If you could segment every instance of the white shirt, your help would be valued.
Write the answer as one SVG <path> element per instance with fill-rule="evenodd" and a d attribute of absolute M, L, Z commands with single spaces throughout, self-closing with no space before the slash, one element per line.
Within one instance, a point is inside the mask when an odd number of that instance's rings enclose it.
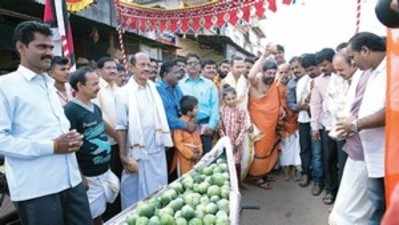
<path fill-rule="evenodd" d="M 332 74 L 327 88 L 327 92 L 325 96 L 324 105 L 327 114 L 330 118 L 330 127 L 334 127 L 339 118 L 344 118 L 345 108 L 346 103 L 348 98 L 347 99 L 347 95 L 350 85 L 350 81 L 346 80 L 339 75 L 335 74 Z"/>
<path fill-rule="evenodd" d="M 5 155 L 5 168 L 12 201 L 22 201 L 40 197 L 60 192 L 78 185 L 82 181 L 76 158 L 75 153 L 67 154 L 54 154 L 53 144 L 53 140 L 62 134 L 68 132 L 70 125 L 59 100 L 54 85 L 54 80 L 47 75 L 40 75 L 20 65 L 18 70 L 9 74 L 0 77 L 0 154 Z"/>
<path fill-rule="evenodd" d="M 312 79 L 307 75 L 305 75 L 301 78 L 300 78 L 297 84 L 296 90 L 297 102 L 299 104 L 304 101 L 306 97 L 310 94 L 310 84 Z M 308 112 L 309 111 L 303 110 L 299 112 L 298 117 L 298 122 L 303 123 L 308 123 L 312 120 L 311 119 Z"/>
<path fill-rule="evenodd" d="M 117 115 L 116 110 L 116 94 L 119 88 L 116 84 L 111 85 L 106 81 L 102 78 L 99 79 L 100 90 L 98 93 L 97 98 L 92 101 L 97 104 L 101 109 L 103 113 L 103 119 L 115 129 L 116 123 L 116 119 Z M 108 136 L 108 139 L 112 145 L 116 144 L 115 140 L 112 137 Z"/>
<path fill-rule="evenodd" d="M 385 158 L 384 159 L 385 150 L 385 127 L 378 127 L 380 128 L 364 129 L 359 133 L 364 150 L 364 155 L 369 177 L 374 178 L 379 178 L 384 177 L 385 168 L 384 170 Z M 360 108 L 359 113 L 359 119 L 373 114 L 385 108 L 386 96 L 386 80 L 387 76 L 386 67 L 386 59 L 384 59 L 376 69 L 371 72 Z"/>

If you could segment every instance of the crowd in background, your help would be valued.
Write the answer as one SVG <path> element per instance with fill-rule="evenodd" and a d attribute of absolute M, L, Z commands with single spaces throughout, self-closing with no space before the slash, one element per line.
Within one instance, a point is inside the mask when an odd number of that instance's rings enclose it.
<path fill-rule="evenodd" d="M 244 182 L 268 190 L 280 170 L 286 180 L 294 180 L 303 188 L 312 184 L 311 192 L 315 197 L 324 192 L 323 202 L 328 205 L 334 204 L 330 218 L 331 224 L 379 224 L 385 210 L 384 187 L 384 123 L 386 80 L 385 57 L 385 39 L 369 32 L 359 33 L 335 48 L 325 48 L 315 53 L 305 53 L 286 62 L 283 45 L 268 44 L 262 55 L 256 58 L 235 57 L 218 62 L 203 58 L 193 53 L 172 61 L 157 62 L 141 51 L 129 56 L 128 68 L 117 60 L 106 56 L 100 58 L 95 65 L 79 65 L 76 71 L 70 72 L 70 61 L 66 58 L 52 55 L 51 31 L 47 25 L 29 21 L 20 24 L 15 31 L 16 47 L 22 60 L 18 70 L 0 78 L 0 153 L 6 157 L 6 171 L 11 198 L 17 207 L 23 224 L 65 224 L 61 221 L 76 221 L 72 224 L 99 224 L 150 195 L 158 189 L 186 173 L 208 152 L 220 137 L 229 136 L 233 148 L 234 160 L 241 187 L 245 188 Z M 46 211 L 54 208 L 52 215 Z"/>

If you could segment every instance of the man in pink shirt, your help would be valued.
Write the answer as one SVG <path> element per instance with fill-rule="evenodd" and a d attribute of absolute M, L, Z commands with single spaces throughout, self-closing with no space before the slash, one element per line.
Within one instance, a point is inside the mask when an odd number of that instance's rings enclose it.
<path fill-rule="evenodd" d="M 343 143 L 335 140 L 328 135 L 331 129 L 332 116 L 329 110 L 329 104 L 335 104 L 332 100 L 335 96 L 329 96 L 328 87 L 329 89 L 329 83 L 335 79 L 334 69 L 332 63 L 333 58 L 335 54 L 334 50 L 330 48 L 326 48 L 315 54 L 317 55 L 318 65 L 322 73 L 320 76 L 315 79 L 310 102 L 310 107 L 312 118 L 311 122 L 312 134 L 312 138 L 315 140 L 320 140 L 322 145 L 323 164 L 324 172 L 326 196 L 322 199 L 325 204 L 329 205 L 333 203 L 339 186 L 339 175 L 338 171 L 343 169 L 346 159 L 346 154 L 338 149 L 342 149 Z"/>

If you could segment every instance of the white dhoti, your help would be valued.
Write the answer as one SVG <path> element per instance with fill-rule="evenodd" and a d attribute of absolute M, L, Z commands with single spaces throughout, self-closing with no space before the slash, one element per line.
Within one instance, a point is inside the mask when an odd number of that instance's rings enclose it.
<path fill-rule="evenodd" d="M 300 150 L 299 135 L 297 130 L 296 132 L 289 136 L 281 140 L 281 149 L 282 149 L 280 157 L 280 165 L 283 166 L 297 166 L 301 165 Z"/>
<path fill-rule="evenodd" d="M 105 212 L 107 203 L 111 203 L 114 202 L 119 193 L 120 187 L 119 180 L 117 176 L 109 170 L 103 174 L 93 177 L 85 177 L 88 183 L 89 188 L 87 191 L 91 214 L 93 219 L 99 217 Z"/>
<path fill-rule="evenodd" d="M 139 169 L 137 173 L 129 173 L 124 170 L 122 174 L 121 183 L 121 202 L 122 210 L 142 200 L 160 188 L 168 183 L 168 179 L 166 159 L 165 149 L 163 148 L 154 153 L 149 153 L 147 159 L 141 159 L 137 160 Z"/>
<path fill-rule="evenodd" d="M 354 161 L 348 157 L 345 166 L 341 182 L 334 206 L 332 211 L 329 217 L 329 225 L 367 225 L 369 216 L 371 212 L 371 204 L 367 196 L 367 182 L 368 176 L 365 161 Z"/>
<path fill-rule="evenodd" d="M 121 89 L 118 106 L 117 129 L 127 130 L 127 146 L 128 158 L 136 160 L 138 164 L 138 171 L 135 173 L 129 173 L 123 170 L 121 185 L 121 202 L 122 210 L 144 199 L 157 190 L 162 186 L 167 185 L 168 180 L 167 165 L 165 147 L 172 147 L 173 144 L 162 101 L 156 88 L 154 83 L 148 81 L 145 86 L 137 84 L 136 79 L 131 79 L 128 84 Z"/>

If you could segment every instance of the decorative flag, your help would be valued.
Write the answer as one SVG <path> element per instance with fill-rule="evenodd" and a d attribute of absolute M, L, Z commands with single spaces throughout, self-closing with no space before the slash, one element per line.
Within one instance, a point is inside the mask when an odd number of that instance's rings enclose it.
<path fill-rule="evenodd" d="M 277 0 L 244 0 L 240 1 L 236 0 L 214 0 L 209 3 L 194 7 L 178 9 L 163 9 L 149 8 L 138 6 L 130 0 L 114 0 L 117 7 L 119 9 L 121 20 L 126 20 L 129 18 L 135 18 L 130 21 L 139 21 L 138 26 L 131 25 L 122 21 L 118 22 L 128 29 L 139 30 L 156 30 L 160 31 L 167 30 L 171 32 L 179 32 L 184 33 L 188 32 L 197 33 L 204 29 L 210 30 L 212 27 L 221 28 L 227 23 L 234 25 L 238 24 L 241 21 L 249 22 L 252 18 L 263 18 L 265 13 L 264 3 L 268 1 L 268 9 L 275 12 L 277 9 Z M 150 21 L 151 26 L 146 26 L 146 21 Z M 154 20 L 157 21 L 154 27 Z"/>
<path fill-rule="evenodd" d="M 268 7 L 271 11 L 276 12 L 277 10 L 277 5 L 276 0 L 268 0 L 269 5 L 268 6 Z"/>
<path fill-rule="evenodd" d="M 295 1 L 293 2 L 293 0 L 283 0 L 283 4 L 290 5 L 292 3 L 293 3 L 296 1 L 294 0 Z"/>
<path fill-rule="evenodd" d="M 68 17 L 66 4 L 64 0 L 46 0 L 45 4 L 44 17 L 44 22 L 50 25 L 53 33 L 53 39 L 55 46 L 54 51 L 54 55 L 63 56 L 69 58 L 72 66 L 72 70 L 76 69 L 75 68 L 75 62 L 73 42 L 71 27 L 69 21 L 69 17 Z"/>

